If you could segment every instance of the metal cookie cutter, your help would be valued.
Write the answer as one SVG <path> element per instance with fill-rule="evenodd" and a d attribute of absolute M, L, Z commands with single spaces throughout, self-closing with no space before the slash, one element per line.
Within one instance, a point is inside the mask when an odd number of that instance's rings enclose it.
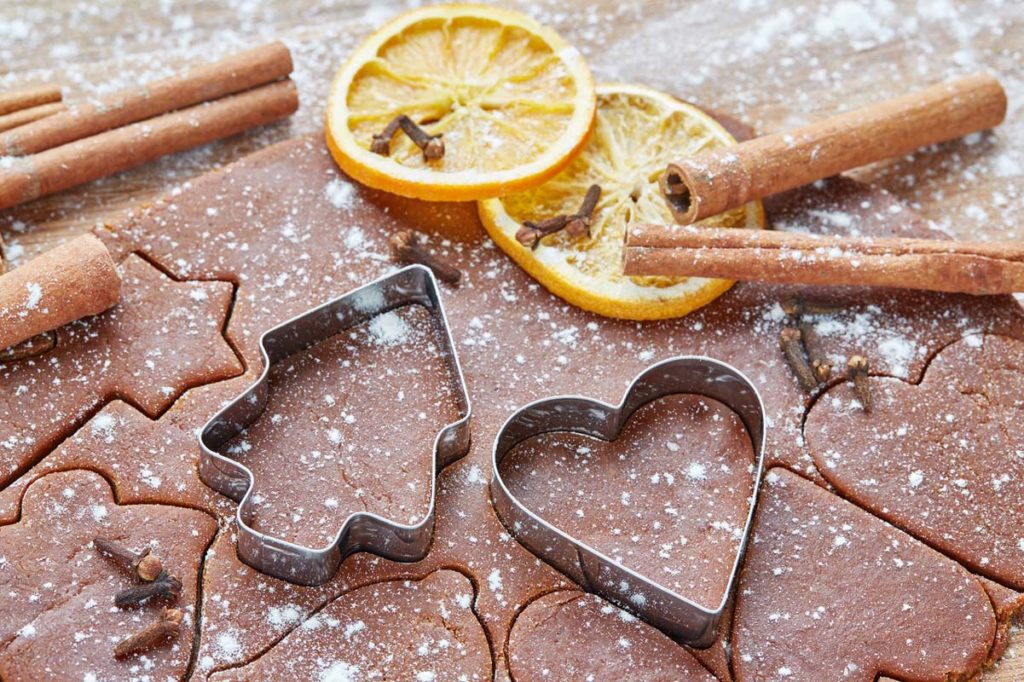
<path fill-rule="evenodd" d="M 462 372 L 434 276 L 425 266 L 412 265 L 361 287 L 299 315 L 265 332 L 259 341 L 264 369 L 256 382 L 209 420 L 200 433 L 200 477 L 208 486 L 239 502 L 236 514 L 238 530 L 237 548 L 240 558 L 255 569 L 281 579 L 304 585 L 319 585 L 329 580 L 347 555 L 364 550 L 398 561 L 416 561 L 427 554 L 433 533 L 437 474 L 446 466 L 467 453 L 470 445 L 470 404 Z M 265 409 L 269 394 L 267 378 L 272 365 L 355 325 L 407 304 L 418 304 L 430 310 L 441 331 L 438 342 L 453 377 L 457 380 L 460 419 L 441 428 L 434 439 L 429 511 L 419 522 L 408 526 L 368 512 L 356 512 L 347 517 L 333 541 L 321 548 L 304 547 L 254 530 L 250 524 L 254 512 L 249 502 L 255 477 L 247 467 L 217 452 L 221 447 L 255 421 Z"/>
<path fill-rule="evenodd" d="M 642 372 L 629 386 L 620 405 L 613 405 L 579 396 L 560 396 L 540 400 L 522 407 L 507 420 L 499 432 L 493 448 L 491 494 L 499 518 L 518 541 L 583 587 L 616 603 L 675 638 L 699 648 L 710 646 L 717 636 L 718 624 L 737 579 L 750 534 L 762 477 L 766 431 L 764 406 L 756 388 L 739 370 L 717 360 L 698 356 L 684 356 L 661 361 Z M 737 413 L 749 433 L 756 455 L 753 494 L 737 553 L 720 605 L 713 609 L 704 607 L 621 564 L 561 530 L 531 511 L 513 495 L 502 479 L 500 467 L 503 458 L 521 441 L 548 432 L 576 432 L 609 441 L 615 440 L 633 413 L 645 404 L 662 397 L 681 393 L 702 395 L 721 402 Z"/>

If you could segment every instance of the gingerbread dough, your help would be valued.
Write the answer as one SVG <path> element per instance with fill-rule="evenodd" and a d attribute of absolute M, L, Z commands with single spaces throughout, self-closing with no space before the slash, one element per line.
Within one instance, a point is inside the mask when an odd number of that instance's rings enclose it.
<path fill-rule="evenodd" d="M 264 656 L 241 668 L 214 675 L 213 680 L 266 680 L 270 679 L 341 680 L 379 679 L 429 682 L 444 680 L 489 681 L 492 675 L 491 657 L 484 632 L 472 611 L 473 585 L 466 577 L 454 571 L 438 571 L 419 581 L 390 581 L 359 588 L 332 602 L 288 636 Z M 226 633 L 220 633 L 226 644 L 230 638 Z"/>
<path fill-rule="evenodd" d="M 683 680 L 690 682 L 714 682 L 715 678 L 690 654 L 659 631 L 596 596 L 573 590 L 550 593 L 533 602 L 517 617 L 509 638 L 510 670 L 517 682 L 548 680 L 578 681 L 593 680 L 634 680 L 646 682 L 665 682 Z"/>
<path fill-rule="evenodd" d="M 124 399 L 153 417 L 166 410 L 183 391 L 201 383 L 226 379 L 243 371 L 238 359 L 221 334 L 231 299 L 231 285 L 225 282 L 175 282 L 138 256 L 126 257 L 120 268 L 123 281 L 121 302 L 104 314 L 69 324 L 59 329 L 56 348 L 42 355 L 0 366 L 0 422 L 4 427 L 0 442 L 0 485 L 8 484 L 105 403 L 114 398 Z"/>
<path fill-rule="evenodd" d="M 930 364 L 919 386 L 893 378 L 872 379 L 874 410 L 869 414 L 851 407 L 854 398 L 850 386 L 836 385 L 809 413 L 806 429 L 807 442 L 820 471 L 844 496 L 969 566 L 973 570 L 1017 590 L 1024 589 L 1024 476 L 1024 432 L 1020 425 L 1024 412 L 1024 342 L 997 336 L 972 335 L 941 351 Z"/>
<path fill-rule="evenodd" d="M 433 476 L 433 445 L 439 429 L 461 417 L 456 388 L 438 344 L 438 333 L 432 314 L 420 305 L 409 305 L 381 315 L 275 364 L 269 374 L 269 398 L 265 411 L 248 429 L 223 447 L 223 452 L 253 470 L 254 528 L 298 544 L 321 548 L 334 540 L 346 518 L 356 512 L 369 511 L 400 523 L 417 524 L 428 514 Z"/>
<path fill-rule="evenodd" d="M 672 395 L 644 406 L 634 413 L 617 439 L 611 443 L 580 434 L 554 432 L 536 436 L 517 445 L 502 461 L 502 477 L 512 494 L 533 513 L 621 564 L 713 611 L 721 603 L 747 516 L 747 508 L 753 488 L 754 453 L 746 430 L 738 416 L 720 402 L 691 395 Z"/>
<path fill-rule="evenodd" d="M 866 512 L 785 469 L 772 469 L 767 475 L 756 517 L 756 529 L 741 575 L 733 621 L 733 666 L 737 681 L 844 680 L 872 682 L 881 674 L 912 682 L 959 680 L 969 678 L 985 662 L 995 635 L 995 615 L 982 583 L 959 565 Z"/>
<path fill-rule="evenodd" d="M 197 580 L 201 556 L 216 532 L 216 519 L 202 512 L 162 505 L 121 505 L 114 500 L 108 483 L 95 473 L 80 470 L 46 475 L 27 490 L 18 522 L 0 527 L 0 677 L 9 682 L 42 680 L 125 679 L 145 674 L 154 679 L 183 678 L 189 664 L 195 627 Z M 120 609 L 113 606 L 114 595 L 136 583 L 131 576 L 97 553 L 91 542 L 97 535 L 111 539 L 137 552 L 148 545 L 183 586 L 175 606 L 185 611 L 185 619 L 176 638 L 168 644 L 120 661 L 113 658 L 113 645 L 156 619 L 165 604 L 153 599 L 139 607 Z"/>
<path fill-rule="evenodd" d="M 565 579 L 512 540 L 493 516 L 486 485 L 491 443 L 506 415 L 525 402 L 552 395 L 578 392 L 613 403 L 618 400 L 629 381 L 650 362 L 676 354 L 701 353 L 729 360 L 749 375 L 762 390 L 773 425 L 768 450 L 774 460 L 820 478 L 802 442 L 802 415 L 812 399 L 800 390 L 777 350 L 777 332 L 786 321 L 778 303 L 798 289 L 739 284 L 715 303 L 683 319 L 644 325 L 601 319 L 575 309 L 546 293 L 480 236 L 469 206 L 424 204 L 358 189 L 339 175 L 318 139 L 306 138 L 272 147 L 214 174 L 197 179 L 177 196 L 140 214 L 110 234 L 115 250 L 141 250 L 178 278 L 238 280 L 239 290 L 227 331 L 251 370 L 260 366 L 255 342 L 264 329 L 389 270 L 387 237 L 398 229 L 444 225 L 468 240 L 459 244 L 435 238 L 431 245 L 465 271 L 459 288 L 444 287 L 445 301 L 474 404 L 473 446 L 467 457 L 448 468 L 439 478 L 437 527 L 431 554 L 417 564 L 398 564 L 356 554 L 328 585 L 317 588 L 289 587 L 240 565 L 226 534 L 204 566 L 204 616 L 199 655 L 214 657 L 213 671 L 254 659 L 302 621 L 272 628 L 253 626 L 281 607 L 301 601 L 304 613 L 347 591 L 357 582 L 423 576 L 447 566 L 473 576 L 479 588 L 475 607 L 496 652 L 499 678 L 504 675 L 503 645 L 515 614 L 544 593 L 569 586 Z M 841 306 L 822 340 L 828 353 L 839 360 L 858 350 L 871 355 L 876 371 L 916 379 L 933 353 L 968 333 L 991 332 L 1024 339 L 1024 316 L 1010 296 L 989 298 L 852 289 L 809 293 Z M 883 192 L 835 180 L 789 195 L 789 224 L 816 231 L 854 229 L 866 234 L 884 233 L 907 221 L 910 211 L 895 216 L 893 199 Z M 234 627 L 239 647 L 218 651 L 215 634 Z M 285 176 L 290 190 L 279 190 Z"/>
<path fill-rule="evenodd" d="M 32 482 L 49 473 L 71 469 L 92 469 L 115 483 L 118 499 L 125 504 L 172 502 L 179 506 L 187 506 L 218 515 L 234 513 L 228 501 L 203 484 L 197 474 L 195 456 L 196 441 L 194 431 L 178 428 L 169 420 L 153 421 L 123 401 L 111 402 L 29 471 L 0 492 L 0 523 L 11 523 L 17 520 L 21 498 L 25 490 Z M 119 443 L 115 457 L 110 454 L 114 443 Z"/>

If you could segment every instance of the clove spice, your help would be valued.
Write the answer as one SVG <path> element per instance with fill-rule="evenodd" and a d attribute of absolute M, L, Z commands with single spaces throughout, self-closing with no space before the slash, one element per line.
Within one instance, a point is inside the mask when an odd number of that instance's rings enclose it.
<path fill-rule="evenodd" d="M 175 600 L 181 595 L 182 583 L 176 578 L 163 570 L 154 580 L 124 590 L 115 595 L 114 603 L 119 609 L 139 605 L 152 598 Z"/>
<path fill-rule="evenodd" d="M 374 134 L 370 148 L 372 152 L 386 156 L 390 154 L 390 142 L 399 127 L 422 152 L 425 159 L 434 160 L 442 158 L 445 153 L 445 147 L 442 138 L 442 134 L 430 135 L 405 114 L 400 114 L 390 121 L 381 133 Z"/>
<path fill-rule="evenodd" d="M 515 236 L 516 240 L 523 245 L 532 249 L 536 249 L 542 237 L 558 232 L 565 228 L 570 219 L 570 215 L 558 215 L 538 222 L 530 221 L 525 221 L 522 226 L 517 232 Z"/>
<path fill-rule="evenodd" d="M 802 341 L 813 372 L 816 379 L 819 383 L 826 383 L 831 376 L 832 365 L 823 350 L 820 337 L 813 324 L 806 320 L 801 320 L 798 327 L 800 331 Z"/>
<path fill-rule="evenodd" d="M 389 240 L 394 258 L 400 262 L 407 263 L 421 264 L 431 269 L 435 276 L 439 279 L 454 286 L 460 282 L 462 273 L 459 269 L 443 258 L 427 249 L 412 230 L 403 230 L 393 234 Z"/>
<path fill-rule="evenodd" d="M 822 301 L 808 300 L 798 294 L 784 300 L 780 304 L 784 313 L 788 316 L 793 318 L 799 320 L 808 315 L 824 315 L 836 313 L 842 311 L 840 306 Z"/>
<path fill-rule="evenodd" d="M 564 214 L 538 221 L 524 221 L 523 225 L 517 232 L 515 237 L 517 241 L 528 248 L 535 249 L 543 237 L 556 233 L 564 229 L 571 238 L 578 238 L 590 235 L 591 222 L 602 192 L 600 185 L 592 184 L 588 189 L 578 211 L 572 214 Z"/>
<path fill-rule="evenodd" d="M 588 189 L 578 212 L 570 218 L 565 227 L 566 233 L 573 238 L 580 238 L 584 236 L 590 237 L 590 231 L 591 221 L 602 191 L 600 186 L 596 184 L 592 184 Z"/>
<path fill-rule="evenodd" d="M 385 156 L 390 155 L 390 142 L 399 127 L 401 116 L 397 116 L 389 122 L 381 133 L 374 134 L 371 144 L 370 149 L 374 153 Z"/>
<path fill-rule="evenodd" d="M 114 658 L 120 659 L 149 650 L 177 636 L 184 614 L 181 610 L 174 608 L 164 608 L 159 618 L 142 630 L 128 637 L 117 644 L 114 650 Z"/>
<path fill-rule="evenodd" d="M 142 580 L 149 582 L 156 581 L 164 573 L 161 560 L 151 552 L 149 547 L 137 553 L 113 541 L 100 537 L 96 537 L 93 542 L 99 553 L 121 567 L 134 573 Z"/>
<path fill-rule="evenodd" d="M 869 374 L 870 366 L 868 359 L 862 355 L 854 355 L 849 358 L 847 368 L 849 377 L 853 383 L 854 392 L 864 411 L 869 414 L 872 410 L 872 397 Z"/>
<path fill-rule="evenodd" d="M 812 391 L 817 387 L 818 383 L 811 366 L 804 354 L 800 329 L 792 327 L 784 327 L 779 334 L 780 345 L 787 363 L 797 378 L 802 388 L 807 391 Z"/>

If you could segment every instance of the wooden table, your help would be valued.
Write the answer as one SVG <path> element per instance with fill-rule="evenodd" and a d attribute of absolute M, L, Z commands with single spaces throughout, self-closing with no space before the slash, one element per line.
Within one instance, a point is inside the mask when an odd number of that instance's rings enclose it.
<path fill-rule="evenodd" d="M 978 135 L 856 172 L 856 176 L 881 184 L 957 238 L 1024 238 L 1020 225 L 1024 200 L 1024 5 L 1020 0 L 880 0 L 792 3 L 786 0 L 697 0 L 688 2 L 627 0 L 552 0 L 528 4 L 512 3 L 555 28 L 585 53 L 600 81 L 642 82 L 744 119 L 763 131 L 775 131 L 964 73 L 987 69 L 1000 77 L 1011 99 L 1007 121 L 995 134 Z M 397 2 L 328 0 L 312 3 L 276 0 L 223 3 L 201 0 L 142 3 L 102 0 L 49 0 L 0 3 L 0 89 L 40 80 L 61 81 L 68 101 L 169 74 L 180 65 L 279 38 L 293 49 L 302 107 L 291 121 L 152 164 L 0 214 L 0 234 L 7 241 L 6 255 L 15 263 L 101 221 L 113 222 L 131 207 L 165 193 L 195 175 L 278 140 L 319 130 L 329 79 L 358 39 L 405 5 Z M 1006 682 L 1024 678 L 1024 663 L 1011 649 L 1000 668 L 985 676 L 989 680 Z M 1017 648 L 1024 652 L 1024 635 L 1016 635 Z"/>

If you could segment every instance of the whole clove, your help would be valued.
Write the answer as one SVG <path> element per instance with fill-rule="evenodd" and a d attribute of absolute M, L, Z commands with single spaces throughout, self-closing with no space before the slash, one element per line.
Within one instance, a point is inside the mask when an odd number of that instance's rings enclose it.
<path fill-rule="evenodd" d="M 588 189 L 578 211 L 572 214 L 562 214 L 539 221 L 524 221 L 523 225 L 517 232 L 515 237 L 517 241 L 528 248 L 535 249 L 543 237 L 560 231 L 564 229 L 571 238 L 578 238 L 590 235 L 591 222 L 602 192 L 601 186 L 593 184 Z"/>
<path fill-rule="evenodd" d="M 872 396 L 869 373 L 870 369 L 870 365 L 867 357 L 860 355 L 854 355 L 849 358 L 847 367 L 848 371 L 848 375 L 853 382 L 854 392 L 864 411 L 869 414 L 872 410 Z"/>
<path fill-rule="evenodd" d="M 149 546 L 141 552 L 135 552 L 113 541 L 100 537 L 96 537 L 93 542 L 98 552 L 119 566 L 135 574 L 139 579 L 149 582 L 157 580 L 163 573 L 162 562 L 156 555 L 152 554 Z"/>
<path fill-rule="evenodd" d="M 139 605 L 152 598 L 175 600 L 181 595 L 182 583 L 176 578 L 163 570 L 156 579 L 124 590 L 115 595 L 114 604 L 119 608 L 125 608 Z"/>
<path fill-rule="evenodd" d="M 803 319 L 798 326 L 811 368 L 817 381 L 821 383 L 827 382 L 831 376 L 832 365 L 822 347 L 820 336 L 815 329 L 813 324 Z"/>
<path fill-rule="evenodd" d="M 537 247 L 541 238 L 548 235 L 558 232 L 565 228 L 570 219 L 570 215 L 558 215 L 538 222 L 530 221 L 524 221 L 523 226 L 516 232 L 516 240 L 523 245 L 533 249 Z"/>
<path fill-rule="evenodd" d="M 407 263 L 422 264 L 429 268 L 437 278 L 449 284 L 456 285 L 461 281 L 462 273 L 459 269 L 443 258 L 427 249 L 412 230 L 403 230 L 392 235 L 389 241 L 394 258 L 400 262 Z"/>
<path fill-rule="evenodd" d="M 164 608 L 159 618 L 142 630 L 128 637 L 117 644 L 114 650 L 114 658 L 120 659 L 149 650 L 166 642 L 177 636 L 184 614 L 181 610 L 173 608 Z"/>
<path fill-rule="evenodd" d="M 836 313 L 841 311 L 841 306 L 823 301 L 809 300 L 798 294 L 784 300 L 780 304 L 783 311 L 786 315 L 795 319 L 800 320 L 806 316 L 811 315 L 824 315 Z"/>
<path fill-rule="evenodd" d="M 565 227 L 566 233 L 573 238 L 589 237 L 592 217 L 601 195 L 601 187 L 596 184 L 592 184 L 588 189 L 580 208 L 568 221 Z"/>
<path fill-rule="evenodd" d="M 430 160 L 434 160 L 442 158 L 445 153 L 445 149 L 441 134 L 433 135 L 429 134 L 425 131 L 407 116 L 403 115 L 399 117 L 399 125 L 406 134 L 421 150 L 425 159 Z"/>
<path fill-rule="evenodd" d="M 390 142 L 396 132 L 400 129 L 420 148 L 425 159 L 434 160 L 442 158 L 445 153 L 445 149 L 441 134 L 431 135 L 424 130 L 405 114 L 400 114 L 390 121 L 381 133 L 374 134 L 370 147 L 371 152 L 386 156 L 390 155 Z"/>
<path fill-rule="evenodd" d="M 390 121 L 381 133 L 374 134 L 370 147 L 371 151 L 379 155 L 388 156 L 390 153 L 390 141 L 399 128 L 401 116 L 397 116 Z"/>
<path fill-rule="evenodd" d="M 779 340 L 786 361 L 796 377 L 802 388 L 806 391 L 814 390 L 819 385 L 811 366 L 804 354 L 800 330 L 792 327 L 786 327 L 781 330 Z"/>

